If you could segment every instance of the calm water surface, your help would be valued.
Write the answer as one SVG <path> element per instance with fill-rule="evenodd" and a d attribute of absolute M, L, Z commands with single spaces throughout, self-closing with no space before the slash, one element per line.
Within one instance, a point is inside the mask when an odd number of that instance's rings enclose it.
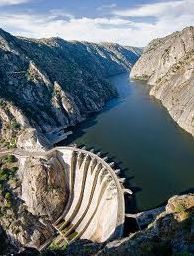
<path fill-rule="evenodd" d="M 120 97 L 109 102 L 104 109 L 98 114 L 89 118 L 75 129 L 74 134 L 69 139 L 68 143 L 76 143 L 80 145 L 84 144 L 95 149 L 100 149 L 104 152 L 109 152 L 109 155 L 114 157 L 114 160 L 120 161 L 120 166 L 123 170 L 121 175 L 127 178 L 127 182 L 126 186 L 131 187 L 136 191 L 134 196 L 138 210 L 146 209 L 160 205 L 172 195 L 186 191 L 194 187 L 194 139 L 180 128 L 177 125 L 171 118 L 165 108 L 156 100 L 150 97 L 148 93 L 148 86 L 140 82 L 128 80 L 128 74 L 123 74 L 114 77 L 111 79 L 119 91 Z"/>

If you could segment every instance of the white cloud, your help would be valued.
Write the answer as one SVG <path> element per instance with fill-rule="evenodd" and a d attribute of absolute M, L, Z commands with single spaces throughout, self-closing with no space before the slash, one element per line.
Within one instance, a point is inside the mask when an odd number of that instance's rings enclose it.
<path fill-rule="evenodd" d="M 151 40 L 155 38 L 164 36 L 178 30 L 180 30 L 189 25 L 194 25 L 194 11 L 192 7 L 193 0 L 180 0 L 182 1 L 167 2 L 149 5 L 151 11 L 148 11 L 147 7 L 148 5 L 140 6 L 135 9 L 142 18 L 150 15 L 156 18 L 153 23 L 147 23 L 146 21 L 140 22 L 133 21 L 132 18 L 123 17 L 122 15 L 118 16 L 118 13 L 113 15 L 109 18 L 106 17 L 102 18 L 87 18 L 89 17 L 76 18 L 69 14 L 62 12 L 56 10 L 44 15 L 22 14 L 0 13 L 0 23 L 3 28 L 16 35 L 31 37 L 49 37 L 58 36 L 63 38 L 66 40 L 77 40 L 97 42 L 104 41 L 111 41 L 126 45 L 143 46 L 147 44 Z M 170 6 L 174 3 L 173 8 L 173 12 Z M 135 11 L 133 18 L 137 16 Z"/>
<path fill-rule="evenodd" d="M 184 4 L 185 1 L 171 1 L 169 2 L 165 2 L 150 4 L 143 5 L 132 9 L 127 9 L 121 10 L 123 9 L 113 11 L 113 12 L 115 15 L 133 17 L 144 17 L 151 16 L 158 17 L 161 15 L 166 14 L 173 11 L 173 9 Z"/>
<path fill-rule="evenodd" d="M 168 16 L 181 15 L 185 12 L 187 12 L 187 14 L 194 14 L 194 0 L 176 0 L 178 1 L 173 1 L 156 3 L 143 5 L 139 6 L 135 8 L 122 10 L 122 9 L 115 10 L 114 9 L 113 14 L 120 16 L 127 17 L 146 17 L 150 16 L 159 18 L 162 16 Z"/>
<path fill-rule="evenodd" d="M 15 5 L 28 2 L 30 0 L 0 0 L 0 6 L 13 5 Z"/>

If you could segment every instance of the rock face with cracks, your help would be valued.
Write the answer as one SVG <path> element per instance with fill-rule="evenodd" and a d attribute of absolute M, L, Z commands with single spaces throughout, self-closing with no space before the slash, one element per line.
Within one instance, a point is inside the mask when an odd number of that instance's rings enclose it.
<path fill-rule="evenodd" d="M 166 37 L 153 40 L 146 48 L 143 54 L 134 66 L 131 73 L 131 77 L 134 79 L 139 79 L 147 81 L 152 86 L 150 94 L 160 100 L 167 109 L 172 117 L 179 125 L 181 127 L 194 136 L 194 27 L 188 27 L 179 32 L 176 32 Z"/>
<path fill-rule="evenodd" d="M 18 137 L 17 144 L 17 148 L 18 148 L 32 152 L 41 151 L 45 152 L 44 151 L 49 149 L 51 146 L 48 140 L 42 133 L 38 133 L 35 128 L 27 128 L 23 130 Z"/>
<path fill-rule="evenodd" d="M 52 157 L 48 159 L 49 160 L 28 158 L 26 161 L 21 185 L 22 191 L 21 199 L 25 201 L 28 211 L 38 216 L 45 217 L 52 221 L 56 220 L 60 216 L 63 211 L 68 198 L 68 189 L 66 181 L 65 172 L 63 167 L 57 158 Z"/>
<path fill-rule="evenodd" d="M 16 37 L 0 29 L 0 115 L 1 135 L 5 136 L 6 132 L 10 131 L 10 128 L 23 128 L 32 127 L 44 133 L 49 133 L 54 130 L 74 125 L 81 121 L 90 113 L 101 110 L 107 100 L 117 96 L 116 89 L 108 82 L 107 77 L 131 70 L 132 65 L 136 62 L 140 55 L 140 49 L 133 47 L 124 47 L 117 44 L 111 44 L 105 43 L 99 44 L 75 41 L 71 42 L 66 41 L 59 38 L 39 39 L 32 39 Z M 12 136 L 8 132 L 7 137 Z"/>

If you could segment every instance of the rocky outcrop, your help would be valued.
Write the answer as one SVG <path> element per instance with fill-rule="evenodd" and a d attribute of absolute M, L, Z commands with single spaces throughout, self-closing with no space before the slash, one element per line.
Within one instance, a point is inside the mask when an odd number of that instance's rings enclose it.
<path fill-rule="evenodd" d="M 37 132 L 37 130 L 33 128 L 27 128 L 23 130 L 18 137 L 17 142 L 17 148 L 32 152 L 39 152 L 47 150 L 51 148 L 51 145 L 46 137 L 41 133 Z"/>
<path fill-rule="evenodd" d="M 1 224 L 5 231 L 6 230 L 7 237 L 6 241 L 7 243 L 7 247 L 9 250 L 6 255 L 10 255 L 10 251 L 14 253 L 23 250 L 24 247 L 30 247 L 38 249 L 42 243 L 46 242 L 50 237 L 54 236 L 55 232 L 50 222 L 44 220 L 34 215 L 27 211 L 24 205 L 18 201 L 14 202 L 14 207 L 10 208 L 6 217 L 1 217 Z M 8 248 L 12 248 L 11 250 Z"/>
<path fill-rule="evenodd" d="M 1 144 L 2 142 L 1 148 L 5 143 L 9 142 L 9 146 L 15 145 L 17 135 L 21 128 L 21 127 L 26 128 L 30 126 L 28 119 L 27 119 L 22 110 L 17 107 L 11 102 L 8 101 L 4 99 L 0 99 L 0 126 Z"/>
<path fill-rule="evenodd" d="M 38 154 L 34 158 L 35 150 L 44 156 L 45 151 L 49 146 L 45 137 L 34 129 L 28 128 L 22 132 L 18 140 L 18 145 L 23 146 L 17 149 L 30 154 L 26 157 L 19 157 L 19 162 L 17 162 L 15 157 L 10 155 L 3 158 L 0 162 L 1 169 L 0 172 L 0 229 L 2 227 L 6 232 L 7 236 L 4 248 L 8 243 L 9 252 L 22 250 L 25 247 L 32 247 L 38 249 L 48 241 L 56 236 L 56 231 L 52 224 L 63 212 L 69 196 L 69 186 L 65 168 L 55 154 L 49 155 L 41 159 Z"/>
<path fill-rule="evenodd" d="M 141 79 L 146 81 L 153 86 L 151 89 L 150 94 L 161 100 L 162 103 L 168 110 L 173 119 L 184 129 L 194 136 L 194 70 L 194 27 L 186 27 L 183 31 L 174 33 L 164 38 L 153 40 L 144 51 L 144 52 L 131 71 L 131 77 L 135 79 Z"/>
<path fill-rule="evenodd" d="M 21 184 L 21 191 L 22 189 L 21 198 L 27 207 L 28 211 L 37 216 L 46 218 L 53 222 L 61 215 L 65 207 L 69 194 L 67 184 L 68 186 L 64 168 L 56 157 L 52 157 L 47 160 L 39 159 L 35 159 L 31 158 L 26 159 L 25 164 L 23 168 L 23 173 L 20 172 Z"/>
<path fill-rule="evenodd" d="M 194 216 L 194 194 L 186 194 L 188 195 L 176 196 L 170 198 L 164 211 L 156 217 L 156 218 L 146 229 L 133 234 L 121 240 L 113 241 L 104 246 L 103 244 L 92 244 L 86 241 L 78 242 L 69 246 L 63 255 L 80 255 L 89 256 L 93 255 L 104 256 L 113 256 L 119 255 L 124 256 L 128 255 L 132 256 L 136 256 L 175 255 L 193 255 L 194 253 Z"/>
<path fill-rule="evenodd" d="M 0 225 L 6 233 L 7 236 L 1 241 L 2 247 L 1 248 L 0 255 L 4 250 L 7 252 L 2 255 L 10 255 L 10 253 L 14 253 L 20 250 L 24 247 L 30 247 L 39 248 L 41 244 L 47 241 L 51 237 L 55 235 L 55 231 L 50 222 L 48 217 L 43 219 L 42 217 L 32 213 L 27 209 L 26 203 L 29 203 L 29 198 L 26 202 L 21 199 L 21 187 L 22 179 L 19 178 L 16 172 L 17 167 L 12 165 L 15 163 L 10 163 L 8 169 L 8 163 L 6 168 L 1 165 L 0 182 Z M 28 191 L 31 187 L 29 183 L 26 187 Z M 36 208 L 40 209 L 40 206 Z M 40 203 L 43 204 L 43 202 Z"/>
<path fill-rule="evenodd" d="M 36 128 L 39 132 L 48 133 L 56 129 L 62 128 L 73 125 L 83 120 L 87 114 L 101 109 L 107 100 L 117 95 L 116 91 L 110 83 L 105 79 L 109 76 L 117 74 L 125 71 L 129 71 L 139 57 L 140 53 L 139 49 L 131 47 L 123 47 L 117 44 L 98 44 L 72 41 L 72 42 L 65 41 L 59 38 L 39 39 L 39 40 L 15 37 L 0 29 L 0 74 L 1 78 L 0 85 L 0 96 L 1 100 L 0 105 L 1 133 L 6 132 L 6 124 L 12 122 L 12 118 L 21 128 L 32 127 Z M 12 107 L 7 110 L 8 105 Z"/>

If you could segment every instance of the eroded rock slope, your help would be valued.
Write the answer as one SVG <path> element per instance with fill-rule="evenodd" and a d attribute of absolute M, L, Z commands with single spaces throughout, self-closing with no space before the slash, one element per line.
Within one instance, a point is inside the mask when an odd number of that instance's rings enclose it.
<path fill-rule="evenodd" d="M 64 168 L 56 157 L 49 156 L 45 159 L 39 157 L 35 158 L 32 151 L 32 156 L 25 158 L 20 158 L 19 161 L 12 155 L 1 157 L 0 162 L 0 236 L 1 234 L 1 229 L 5 231 L 7 235 L 7 238 L 2 238 L 1 242 L 4 243 L 6 251 L 6 243 L 11 244 L 11 247 L 8 246 L 9 252 L 7 254 L 0 250 L 0 255 L 9 255 L 13 252 L 15 253 L 24 247 L 29 247 L 38 248 L 43 244 L 54 236 L 56 231 L 52 225 L 52 222 L 56 220 L 62 213 L 69 197 L 69 192 L 66 174 L 65 176 Z M 34 130 L 30 129 L 29 131 L 25 131 L 18 140 L 19 144 L 23 141 L 24 149 L 28 151 L 28 146 L 30 151 L 39 139 L 39 134 Z M 46 145 L 46 141 L 44 142 L 44 138 L 41 138 L 44 145 Z M 33 148 L 38 149 L 38 145 Z M 43 147 L 39 148 L 43 151 Z"/>
<path fill-rule="evenodd" d="M 1 131 L 5 137 L 10 137 L 10 126 L 15 129 L 18 127 L 34 127 L 38 130 L 45 133 L 49 132 L 57 128 L 73 125 L 81 121 L 88 113 L 100 110 L 107 100 L 117 95 L 116 91 L 106 79 L 109 76 L 130 70 L 132 66 L 137 60 L 139 56 L 139 49 L 131 47 L 123 47 L 116 44 L 98 44 L 74 41 L 70 42 L 58 38 L 40 39 L 39 40 L 15 37 L 0 29 L 0 109 Z"/>
<path fill-rule="evenodd" d="M 153 40 L 145 49 L 143 54 L 134 66 L 131 73 L 131 77 L 135 79 L 139 79 L 147 81 L 152 86 L 150 93 L 162 102 L 162 103 L 168 110 L 173 119 L 184 129 L 194 136 L 194 27 L 188 27 L 179 32 L 176 32 L 166 37 Z"/>

